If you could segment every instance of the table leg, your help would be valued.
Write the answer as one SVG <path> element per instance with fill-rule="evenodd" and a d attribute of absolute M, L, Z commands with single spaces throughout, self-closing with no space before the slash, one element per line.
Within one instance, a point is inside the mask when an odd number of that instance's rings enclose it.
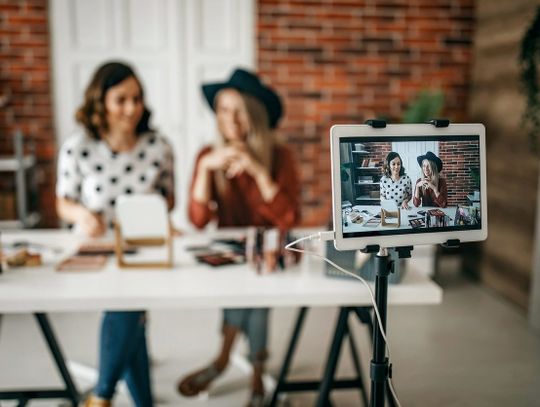
<path fill-rule="evenodd" d="M 293 332 L 285 358 L 283 362 L 275 389 L 272 398 L 270 405 L 272 407 L 276 405 L 279 393 L 284 389 L 285 379 L 288 373 L 290 366 L 297 344 L 299 337 L 304 321 L 308 308 L 306 307 L 302 307 L 299 312 L 298 315 Z"/>
<path fill-rule="evenodd" d="M 25 406 L 31 399 L 53 399 L 60 398 L 69 400 L 72 406 L 76 407 L 80 398 L 79 393 L 66 366 L 65 360 L 60 347 L 45 313 L 34 313 L 35 316 L 60 373 L 67 388 L 58 390 L 46 389 L 36 389 L 8 391 L 0 391 L 0 400 L 18 400 L 18 406 Z"/>
<path fill-rule="evenodd" d="M 329 395 L 334 379 L 335 372 L 340 353 L 342 342 L 347 330 L 348 309 L 343 306 L 340 310 L 335 330 L 335 333 L 328 356 L 326 366 L 321 384 L 320 384 L 318 400 L 316 406 L 319 407 L 324 407 L 330 405 Z"/>
<path fill-rule="evenodd" d="M 356 347 L 352 331 L 348 327 L 347 333 L 348 331 L 349 340 L 351 351 L 353 362 L 357 374 L 358 380 L 362 383 L 362 388 L 360 392 L 364 406 L 368 406 L 368 402 L 367 397 L 365 390 L 365 384 L 362 373 L 359 354 Z"/>
<path fill-rule="evenodd" d="M 67 397 L 71 400 L 73 406 L 77 406 L 79 399 L 79 393 L 72 379 L 69 371 L 67 368 L 64 357 L 59 344 L 54 334 L 54 332 L 45 313 L 36 313 L 35 316 L 39 324 L 43 334 L 46 340 L 57 367 L 61 375 L 66 386 Z"/>

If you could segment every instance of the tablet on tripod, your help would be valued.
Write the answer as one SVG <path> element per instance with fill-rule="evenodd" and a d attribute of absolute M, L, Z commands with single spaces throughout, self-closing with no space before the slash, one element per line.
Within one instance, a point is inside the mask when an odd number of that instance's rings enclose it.
<path fill-rule="evenodd" d="M 484 240 L 487 236 L 486 174 L 485 130 L 482 124 L 452 124 L 440 129 L 430 124 L 403 124 L 377 128 L 367 125 L 334 125 L 330 132 L 332 172 L 334 243 L 337 250 L 356 250 L 371 245 L 386 247 L 411 246 L 417 244 L 434 244 L 456 241 L 464 242 Z M 387 160 L 398 156 L 403 170 L 399 175 L 391 173 Z M 397 211 L 388 211 L 388 199 L 394 199 Z"/>

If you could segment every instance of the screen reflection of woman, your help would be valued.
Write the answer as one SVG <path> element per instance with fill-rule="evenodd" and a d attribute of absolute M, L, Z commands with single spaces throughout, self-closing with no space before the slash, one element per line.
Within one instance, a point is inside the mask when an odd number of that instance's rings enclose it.
<path fill-rule="evenodd" d="M 422 169 L 422 177 L 418 179 L 415 185 L 415 190 L 413 200 L 413 204 L 417 207 L 421 205 L 424 206 L 447 207 L 447 184 L 445 179 L 439 175 L 443 167 L 442 160 L 429 150 L 425 155 L 418 156 L 417 161 Z"/>
<path fill-rule="evenodd" d="M 390 152 L 386 157 L 383 169 L 384 174 L 380 181 L 380 195 L 382 199 L 390 200 L 394 200 L 398 206 L 404 209 L 409 209 L 409 203 L 412 193 L 412 183 L 410 177 L 405 172 L 400 155 L 395 152 Z"/>

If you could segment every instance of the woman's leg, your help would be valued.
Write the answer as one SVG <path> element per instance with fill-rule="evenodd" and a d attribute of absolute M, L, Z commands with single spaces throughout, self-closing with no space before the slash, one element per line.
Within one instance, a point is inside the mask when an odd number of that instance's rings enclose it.
<path fill-rule="evenodd" d="M 130 360 L 136 352 L 138 344 L 137 337 L 137 332 L 144 323 L 144 312 L 137 311 L 135 312 L 105 312 L 102 322 L 100 339 L 99 360 L 99 371 L 98 382 L 94 391 L 95 395 L 102 399 L 111 400 L 114 394 L 117 382 L 120 380 Z"/>
<path fill-rule="evenodd" d="M 136 333 L 137 343 L 135 352 L 128 362 L 124 374 L 124 378 L 136 407 L 152 407 L 153 401 L 150 376 L 149 359 L 146 340 L 146 332 L 145 325 L 141 324 L 138 328 Z"/>
<path fill-rule="evenodd" d="M 207 367 L 196 371 L 182 378 L 178 384 L 178 391 L 185 396 L 192 396 L 196 395 L 207 388 L 211 382 L 221 374 L 228 365 L 230 357 L 230 353 L 236 337 L 245 320 L 246 310 L 240 310 L 236 309 L 232 310 L 223 310 L 222 343 L 219 353 L 212 363 Z"/>
<path fill-rule="evenodd" d="M 248 339 L 250 348 L 249 359 L 253 365 L 252 388 L 252 392 L 255 394 L 264 394 L 264 386 L 262 380 L 262 376 L 264 373 L 264 367 L 267 356 L 268 322 L 269 310 L 267 307 L 262 309 L 250 309 L 247 317 L 245 333 Z"/>

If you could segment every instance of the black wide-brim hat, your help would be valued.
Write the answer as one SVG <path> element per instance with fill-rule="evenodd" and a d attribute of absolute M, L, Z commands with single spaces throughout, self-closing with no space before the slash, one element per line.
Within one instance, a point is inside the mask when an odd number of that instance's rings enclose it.
<path fill-rule="evenodd" d="M 443 163 L 441 159 L 433 153 L 429 151 L 424 155 L 418 156 L 417 159 L 418 164 L 422 167 L 422 161 L 426 159 L 434 162 L 437 166 L 439 172 L 441 172 L 443 167 Z"/>
<path fill-rule="evenodd" d="M 203 84 L 202 89 L 203 93 L 211 108 L 215 111 L 215 98 L 217 93 L 221 90 L 227 88 L 233 88 L 243 93 L 249 94 L 260 100 L 266 108 L 268 114 L 270 127 L 275 128 L 283 113 L 283 109 L 281 99 L 273 89 L 263 84 L 255 74 L 242 69 L 236 69 L 228 81 L 220 83 Z"/>

